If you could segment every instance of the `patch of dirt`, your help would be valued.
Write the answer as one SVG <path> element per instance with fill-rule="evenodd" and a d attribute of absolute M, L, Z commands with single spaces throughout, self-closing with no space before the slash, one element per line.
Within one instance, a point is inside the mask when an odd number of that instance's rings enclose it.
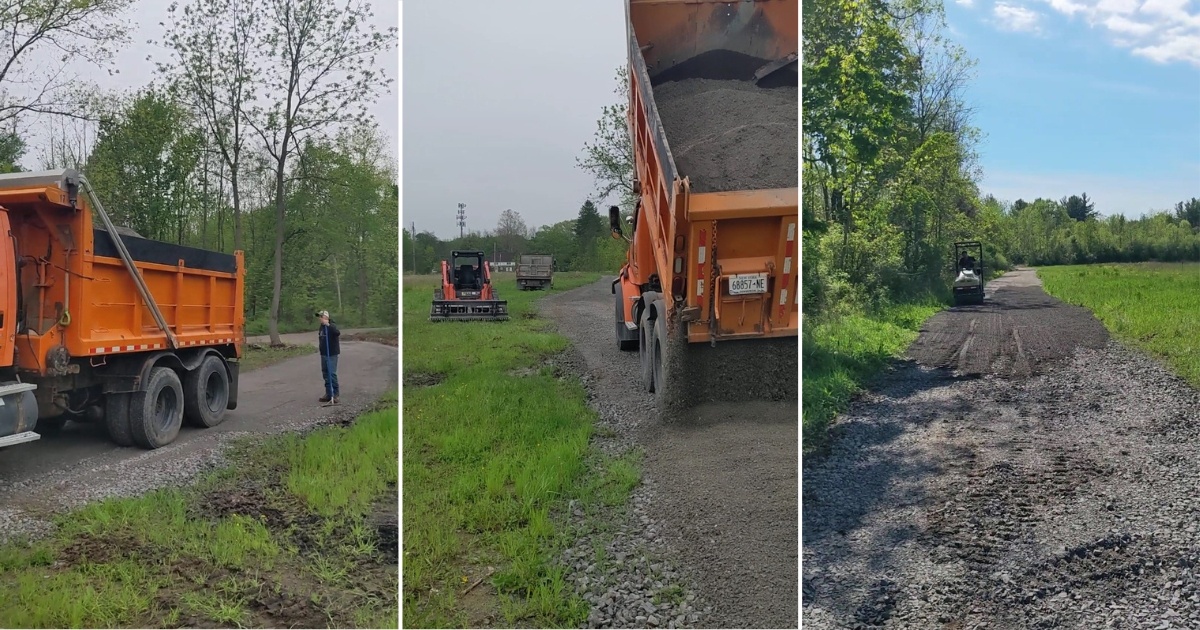
<path fill-rule="evenodd" d="M 393 483 L 390 487 L 391 493 L 384 499 L 377 503 L 368 519 L 369 524 L 374 528 L 377 536 L 377 545 L 381 564 L 397 565 L 399 560 L 398 487 Z"/>
<path fill-rule="evenodd" d="M 399 343 L 399 336 L 398 332 L 379 331 L 373 331 L 369 332 L 362 332 L 354 333 L 344 336 L 343 339 L 350 341 L 370 342 L 388 345 L 394 347 L 398 347 Z"/>
<path fill-rule="evenodd" d="M 1104 339 L 1090 313 L 1043 296 L 1032 272 L 1025 269 L 995 282 L 990 307 L 997 334 L 946 343 L 952 323 L 967 327 L 981 307 L 956 309 L 927 327 L 915 351 L 934 366 L 944 363 L 928 357 L 950 357 L 948 364 L 977 378 L 951 378 L 947 370 L 911 365 L 886 375 L 836 422 L 827 456 L 804 461 L 803 620 L 805 628 L 842 628 L 853 625 L 893 628 L 1200 628 L 1200 526 L 1196 525 L 1200 463 L 1194 455 L 1200 423 L 1162 421 L 1196 416 L 1200 394 L 1146 356 Z M 1025 370 L 1005 339 L 1012 329 L 1035 343 Z"/>
<path fill-rule="evenodd" d="M 654 97 L 679 174 L 690 179 L 692 191 L 698 193 L 797 187 L 799 155 L 797 149 L 799 132 L 798 89 L 794 84 L 786 87 L 762 88 L 749 81 L 693 78 L 662 83 L 654 88 Z"/>
<path fill-rule="evenodd" d="M 403 377 L 403 386 L 407 388 L 428 387 L 436 385 L 442 382 L 447 376 L 441 373 L 434 373 L 414 372 L 412 373 L 405 373 Z"/>

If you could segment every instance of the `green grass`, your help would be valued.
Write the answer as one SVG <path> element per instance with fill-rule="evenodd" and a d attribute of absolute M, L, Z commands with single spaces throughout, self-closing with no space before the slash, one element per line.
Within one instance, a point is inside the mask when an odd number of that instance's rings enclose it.
<path fill-rule="evenodd" d="M 406 627 L 458 627 L 483 625 L 553 627 L 574 626 L 585 620 L 588 608 L 573 592 L 552 558 L 564 539 L 560 514 L 570 500 L 590 513 L 605 506 L 623 505 L 641 477 L 636 454 L 610 460 L 589 450 L 594 418 L 579 382 L 559 378 L 542 362 L 567 347 L 567 340 L 549 331 L 546 321 L 536 318 L 536 300 L 547 293 L 518 291 L 512 273 L 495 275 L 499 298 L 507 300 L 511 319 L 506 322 L 427 322 L 429 307 L 437 280 L 435 276 L 405 276 L 404 301 L 403 371 L 406 384 L 404 399 L 403 498 L 404 623 Z M 598 274 L 557 273 L 552 293 L 594 282 Z M 464 596 L 465 589 L 490 566 L 496 570 L 484 584 Z"/>
<path fill-rule="evenodd" d="M 397 587 L 395 562 L 382 543 L 383 530 L 377 515 L 396 511 L 398 414 L 395 394 L 376 409 L 361 416 L 347 428 L 338 426 L 239 444 L 229 455 L 232 464 L 187 487 L 154 491 L 142 497 L 104 500 L 56 517 L 57 530 L 49 537 L 33 543 L 19 541 L 0 546 L 0 627 L 114 627 L 227 626 L 284 627 L 334 624 L 338 627 L 395 627 L 399 617 L 393 593 Z"/>
<path fill-rule="evenodd" d="M 1065 302 L 1085 307 L 1092 311 L 1115 337 L 1164 361 L 1172 370 L 1191 383 L 1200 388 L 1200 264 L 1176 264 L 1142 263 L 1136 264 L 1073 266 L 1039 268 L 1037 272 L 1047 292 Z"/>
<path fill-rule="evenodd" d="M 806 321 L 803 327 L 802 411 L 803 449 L 807 454 L 824 446 L 830 422 L 847 407 L 854 395 L 892 360 L 898 357 L 917 337 L 921 322 L 945 307 L 933 299 L 922 302 L 892 306 L 878 312 L 842 314 Z"/>

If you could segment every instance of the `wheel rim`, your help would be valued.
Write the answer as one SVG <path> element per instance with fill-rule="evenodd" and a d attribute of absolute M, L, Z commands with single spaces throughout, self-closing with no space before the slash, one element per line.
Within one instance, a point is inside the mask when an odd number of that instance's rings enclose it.
<path fill-rule="evenodd" d="M 204 392 L 205 404 L 209 411 L 213 413 L 218 413 L 224 408 L 227 403 L 226 383 L 220 372 L 213 370 L 208 376 L 205 383 Z"/>
<path fill-rule="evenodd" d="M 169 430 L 174 423 L 174 418 L 178 409 L 178 397 L 174 389 L 170 387 L 164 387 L 159 392 L 155 401 L 155 412 L 156 424 L 160 429 Z"/>

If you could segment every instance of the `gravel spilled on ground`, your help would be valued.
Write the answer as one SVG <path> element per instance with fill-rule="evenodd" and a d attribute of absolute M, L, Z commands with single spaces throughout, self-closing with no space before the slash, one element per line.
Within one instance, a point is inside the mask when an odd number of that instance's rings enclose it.
<path fill-rule="evenodd" d="M 580 377 L 599 416 L 594 444 L 604 453 L 616 455 L 635 448 L 643 454 L 643 483 L 635 491 L 628 507 L 597 516 L 572 513 L 576 539 L 562 559 L 569 579 L 593 606 L 587 627 L 793 627 L 798 613 L 797 485 L 798 401 L 701 404 L 670 425 L 660 423 L 652 395 L 641 390 L 638 353 L 617 351 L 613 328 L 613 302 L 608 280 L 542 300 L 542 314 L 557 323 L 558 331 L 572 341 L 572 348 L 559 359 L 560 370 Z M 596 562 L 596 548 L 604 549 L 605 562 Z"/>
<path fill-rule="evenodd" d="M 1033 362 L 1032 376 L 1013 379 L 1008 360 L 995 363 L 999 371 L 976 378 L 956 378 L 952 372 L 908 363 L 893 372 L 837 422 L 826 456 L 807 459 L 804 472 L 803 575 L 803 620 L 806 628 L 1200 628 L 1200 525 L 1200 462 L 1194 446 L 1200 438 L 1200 393 L 1142 354 L 1111 341 L 1103 344 L 1083 343 L 1056 358 Z M 1093 325 L 1074 311 L 1047 305 L 1042 318 L 1024 320 L 1021 336 L 1048 339 L 1054 330 L 1037 330 L 1038 322 L 1084 330 Z M 998 303 L 1009 299 L 1003 282 L 997 290 Z"/>

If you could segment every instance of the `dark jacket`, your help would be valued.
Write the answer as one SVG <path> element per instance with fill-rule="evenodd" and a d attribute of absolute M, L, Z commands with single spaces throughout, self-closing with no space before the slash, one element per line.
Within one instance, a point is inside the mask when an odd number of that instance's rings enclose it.
<path fill-rule="evenodd" d="M 321 325 L 318 335 L 319 339 L 319 351 L 321 356 L 336 356 L 340 354 L 340 331 L 331 319 L 328 325 Z"/>

